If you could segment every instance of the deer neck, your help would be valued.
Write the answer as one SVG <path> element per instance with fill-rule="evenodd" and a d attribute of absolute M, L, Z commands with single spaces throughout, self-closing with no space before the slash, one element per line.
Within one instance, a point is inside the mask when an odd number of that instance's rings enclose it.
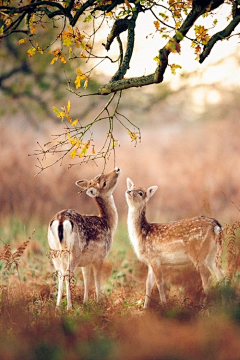
<path fill-rule="evenodd" d="M 142 238 L 143 230 L 147 228 L 148 224 L 148 223 L 146 219 L 146 206 L 143 206 L 145 207 L 139 209 L 129 208 L 128 215 L 128 227 L 131 240 L 136 241 L 137 239 L 139 240 Z"/>
<path fill-rule="evenodd" d="M 112 233 L 115 232 L 117 226 L 118 218 L 117 210 L 115 204 L 114 199 L 112 194 L 110 197 L 103 198 L 99 197 L 97 197 L 95 198 L 96 202 L 99 212 L 99 217 L 104 218 L 107 223 Z"/>

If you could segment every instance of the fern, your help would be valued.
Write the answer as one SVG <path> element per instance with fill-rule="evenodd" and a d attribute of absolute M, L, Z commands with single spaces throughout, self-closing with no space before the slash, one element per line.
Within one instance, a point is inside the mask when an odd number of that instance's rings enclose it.
<path fill-rule="evenodd" d="M 9 244 L 4 244 L 4 248 L 0 253 L 0 260 L 3 260 L 5 263 L 5 268 L 8 272 L 14 264 L 18 270 L 18 268 L 20 259 L 29 242 L 30 242 L 30 238 L 18 247 L 16 251 L 12 252 Z"/>
<path fill-rule="evenodd" d="M 237 269 L 237 239 L 236 232 L 240 227 L 240 222 L 238 221 L 237 221 L 231 225 L 226 225 L 225 229 L 225 233 L 228 239 L 227 251 L 226 270 L 226 276 L 228 281 L 230 282 L 235 274 Z"/>

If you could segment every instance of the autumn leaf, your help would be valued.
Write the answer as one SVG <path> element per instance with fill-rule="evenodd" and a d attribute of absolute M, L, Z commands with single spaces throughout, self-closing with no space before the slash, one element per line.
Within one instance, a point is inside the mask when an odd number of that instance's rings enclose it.
<path fill-rule="evenodd" d="M 81 81 L 87 79 L 87 76 L 85 74 L 84 75 L 80 69 L 78 69 L 76 70 L 78 74 L 75 80 L 75 85 L 77 90 L 79 87 L 81 87 Z"/>
<path fill-rule="evenodd" d="M 18 45 L 24 44 L 29 41 L 28 40 L 28 39 L 21 39 L 18 41 Z"/>
<path fill-rule="evenodd" d="M 131 139 L 131 141 L 136 141 L 138 138 L 138 134 L 135 132 L 133 132 L 129 130 L 127 130 L 128 133 Z"/>
<path fill-rule="evenodd" d="M 160 64 L 160 60 L 159 56 L 156 56 L 152 59 L 157 62 L 158 66 Z"/>
<path fill-rule="evenodd" d="M 33 47 L 27 50 L 27 52 L 29 57 L 33 57 L 34 56 L 36 52 L 36 48 Z"/>
<path fill-rule="evenodd" d="M 75 158 L 77 151 L 77 149 L 74 149 L 70 154 L 70 156 L 73 160 Z"/>
<path fill-rule="evenodd" d="M 65 116 L 65 112 L 63 111 L 61 111 L 54 106 L 53 107 L 52 106 L 53 110 L 57 116 L 58 117 L 62 119 L 63 120 Z"/>
<path fill-rule="evenodd" d="M 63 63 L 66 64 L 66 61 L 62 53 L 58 48 L 57 50 L 51 51 L 49 53 L 54 55 L 53 59 L 51 60 L 50 65 L 52 65 L 58 60 L 59 60 Z"/>
<path fill-rule="evenodd" d="M 31 28 L 31 35 L 33 35 L 34 34 L 36 29 L 36 25 L 33 25 Z"/>
<path fill-rule="evenodd" d="M 74 126 L 78 123 L 79 119 L 77 119 L 73 121 L 71 125 Z"/>
<path fill-rule="evenodd" d="M 176 64 L 172 64 L 171 66 L 170 64 L 171 71 L 173 75 L 176 75 L 176 69 L 181 69 L 182 67 L 180 65 Z"/>
<path fill-rule="evenodd" d="M 71 112 L 70 111 L 71 103 L 72 102 L 68 101 L 67 108 L 67 113 Z"/>
<path fill-rule="evenodd" d="M 158 22 L 160 21 L 154 21 L 154 25 L 157 31 L 158 30 L 159 30 L 160 23 Z"/>

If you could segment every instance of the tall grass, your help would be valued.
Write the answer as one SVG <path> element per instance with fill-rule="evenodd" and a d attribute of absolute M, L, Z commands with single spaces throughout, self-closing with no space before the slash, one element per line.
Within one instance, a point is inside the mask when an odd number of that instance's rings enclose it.
<path fill-rule="evenodd" d="M 124 226 L 121 224 L 115 239 L 113 247 L 104 265 L 102 291 L 102 300 L 98 305 L 95 301 L 95 293 L 92 286 L 89 302 L 83 306 L 83 285 L 81 275 L 78 271 L 72 288 L 74 308 L 67 312 L 65 298 L 57 311 L 55 307 L 57 291 L 56 280 L 52 277 L 54 269 L 45 252 L 34 245 L 38 240 L 35 233 L 26 234 L 26 238 L 20 241 L 15 228 L 13 228 L 14 238 L 8 243 L 0 245 L 0 264 L 1 274 L 0 297 L 0 359 L 7 360 L 27 359 L 79 360 L 140 360 L 165 359 L 186 360 L 199 359 L 220 360 L 238 360 L 240 348 L 240 310 L 239 263 L 236 256 L 235 272 L 232 276 L 232 281 L 226 284 L 219 284 L 212 292 L 206 304 L 201 297 L 201 283 L 199 274 L 192 267 L 178 269 L 164 268 L 166 283 L 167 306 L 159 304 L 157 290 L 154 288 L 150 309 L 143 311 L 143 303 L 147 270 L 145 266 L 136 260 L 132 250 L 125 240 Z M 44 236 L 46 229 L 38 230 L 39 240 L 44 249 Z M 230 240 L 225 244 L 226 256 L 232 258 L 232 250 L 228 246 Z M 239 235 L 234 224 L 232 228 L 235 233 L 235 242 L 239 243 Z M 1 234 L 11 234 L 2 229 Z M 12 223 L 17 227 L 15 218 Z M 22 229 L 20 222 L 17 228 Z"/>

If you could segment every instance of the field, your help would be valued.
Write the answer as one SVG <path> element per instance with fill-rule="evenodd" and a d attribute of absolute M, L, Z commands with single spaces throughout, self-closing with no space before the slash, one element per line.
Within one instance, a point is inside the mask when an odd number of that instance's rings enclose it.
<path fill-rule="evenodd" d="M 1 129 L 1 147 L 0 242 L 0 358 L 4 360 L 28 359 L 111 360 L 240 360 L 240 310 L 239 209 L 240 200 L 239 179 L 239 158 L 240 146 L 238 133 L 239 119 L 227 122 L 207 123 L 200 127 L 188 125 L 182 129 L 173 127 L 166 133 L 159 131 L 153 135 L 146 131 L 141 147 L 135 148 L 123 137 L 116 165 L 122 168 L 123 175 L 115 192 L 115 197 L 120 220 L 111 251 L 105 263 L 102 282 L 102 300 L 98 305 L 95 301 L 95 293 L 92 285 L 89 303 L 83 306 L 83 284 L 80 268 L 72 280 L 73 309 L 67 313 L 65 297 L 60 309 L 56 310 L 57 281 L 46 240 L 47 224 L 52 215 L 60 209 L 70 207 L 85 213 L 95 212 L 92 200 L 83 196 L 78 196 L 74 183 L 77 178 L 89 178 L 100 171 L 92 166 L 70 168 L 56 167 L 34 179 L 34 159 L 25 155 L 31 152 L 34 140 L 42 135 L 29 129 L 16 133 L 6 126 Z M 127 175 L 142 186 L 159 185 L 159 190 L 149 204 L 148 216 L 150 220 L 167 221 L 199 214 L 214 216 L 224 225 L 226 235 L 223 265 L 227 271 L 227 282 L 215 286 L 206 303 L 203 297 L 199 274 L 191 267 L 174 269 L 164 268 L 165 288 L 168 301 L 166 307 L 159 304 L 157 291 L 154 287 L 150 310 L 143 310 L 143 303 L 147 270 L 136 258 L 129 243 L 126 226 L 127 207 L 124 197 Z M 131 151 L 131 157 L 125 155 Z"/>

